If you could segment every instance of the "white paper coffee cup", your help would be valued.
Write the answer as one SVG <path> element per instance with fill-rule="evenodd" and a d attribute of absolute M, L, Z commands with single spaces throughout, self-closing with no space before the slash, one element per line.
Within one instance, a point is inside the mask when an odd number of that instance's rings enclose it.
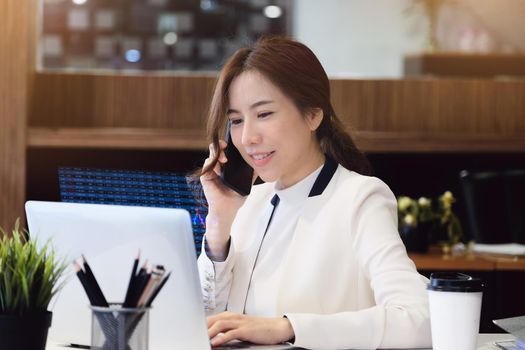
<path fill-rule="evenodd" d="M 462 273 L 450 272 L 440 272 L 431 274 L 430 282 L 427 289 L 428 290 L 430 314 L 433 350 L 475 350 L 477 337 L 479 330 L 483 285 L 481 280 Z"/>

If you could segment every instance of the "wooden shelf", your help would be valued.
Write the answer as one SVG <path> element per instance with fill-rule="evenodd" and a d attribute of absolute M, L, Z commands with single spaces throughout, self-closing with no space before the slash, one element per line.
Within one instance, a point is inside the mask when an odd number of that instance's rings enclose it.
<path fill-rule="evenodd" d="M 496 77 L 500 76 L 511 77 L 525 77 L 525 55 L 519 54 L 500 54 L 494 53 L 486 54 L 455 52 L 437 52 L 435 53 L 423 53 L 406 55 L 404 59 L 404 70 L 406 75 L 411 76 L 425 75 L 471 77 Z"/>
<path fill-rule="evenodd" d="M 439 252 L 430 250 L 430 252 L 425 254 L 417 253 L 409 253 L 409 257 L 413 260 L 418 270 L 428 270 L 475 271 L 512 270 L 525 271 L 525 257 L 508 256 L 489 254 L 475 254 L 453 255 L 444 255 Z"/>
<path fill-rule="evenodd" d="M 520 136 L 487 135 L 457 134 L 449 133 L 445 134 L 406 132 L 378 132 L 353 132 L 354 139 L 358 147 L 362 150 L 369 153 L 379 152 L 384 153 L 404 152 L 415 153 L 450 152 L 525 152 L 525 138 Z"/>
<path fill-rule="evenodd" d="M 28 147 L 67 148 L 102 148 L 125 149 L 157 149 L 180 150 L 205 150 L 208 144 L 203 130 L 190 130 L 158 129 L 134 128 L 29 128 L 28 133 Z M 525 152 L 525 139 L 521 137 L 503 137 L 495 135 L 468 136 L 464 135 L 432 135 L 420 133 L 370 132 L 353 132 L 354 138 L 359 148 L 368 153 L 399 153 L 408 152 L 413 153 L 446 152 Z"/>
<path fill-rule="evenodd" d="M 207 149 L 208 144 L 205 136 L 202 132 L 189 130 L 183 131 L 160 129 L 120 128 L 29 128 L 28 133 L 28 146 L 36 148 L 40 147 L 55 148 L 95 148 L 128 149 L 202 150 Z"/>
<path fill-rule="evenodd" d="M 494 270 L 494 263 L 474 255 L 463 255 L 459 256 L 449 255 L 443 255 L 439 253 L 430 253 L 426 254 L 414 253 L 409 253 L 409 257 L 414 261 L 418 270 L 462 270 L 489 271 Z"/>

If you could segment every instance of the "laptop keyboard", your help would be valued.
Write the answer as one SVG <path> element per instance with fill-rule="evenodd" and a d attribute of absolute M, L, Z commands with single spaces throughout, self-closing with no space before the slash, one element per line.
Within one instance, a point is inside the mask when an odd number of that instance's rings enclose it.
<path fill-rule="evenodd" d="M 214 350 L 225 350 L 244 349 L 248 348 L 253 344 L 248 343 L 240 342 L 239 343 L 235 343 L 211 348 Z"/>

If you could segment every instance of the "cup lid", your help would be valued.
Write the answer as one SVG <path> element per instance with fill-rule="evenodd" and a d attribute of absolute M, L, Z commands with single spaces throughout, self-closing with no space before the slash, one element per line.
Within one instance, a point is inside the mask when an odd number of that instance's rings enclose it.
<path fill-rule="evenodd" d="M 473 277 L 463 273 L 455 272 L 437 272 L 430 275 L 430 282 L 427 287 L 427 290 L 438 291 L 463 292 L 481 292 L 483 289 L 483 284 L 481 279 Z"/>

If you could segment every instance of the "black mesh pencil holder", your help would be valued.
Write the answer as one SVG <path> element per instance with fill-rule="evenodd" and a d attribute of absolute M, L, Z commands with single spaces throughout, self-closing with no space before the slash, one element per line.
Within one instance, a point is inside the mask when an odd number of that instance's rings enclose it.
<path fill-rule="evenodd" d="M 124 308 L 121 304 L 115 303 L 108 307 L 90 306 L 92 313 L 91 342 L 91 349 L 104 350 L 147 350 L 149 341 L 149 307 L 139 308 Z"/>

